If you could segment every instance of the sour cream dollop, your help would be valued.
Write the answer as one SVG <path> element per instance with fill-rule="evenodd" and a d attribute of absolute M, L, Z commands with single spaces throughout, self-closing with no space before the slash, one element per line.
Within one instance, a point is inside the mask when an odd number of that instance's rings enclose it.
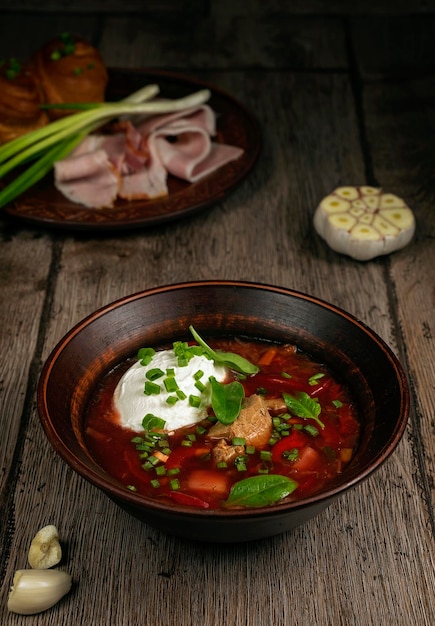
<path fill-rule="evenodd" d="M 194 355 L 185 366 L 178 366 L 178 358 L 173 349 L 156 352 L 148 365 L 143 365 L 138 361 L 124 373 L 117 386 L 114 393 L 114 402 L 119 415 L 119 422 L 121 426 L 139 432 L 143 430 L 142 421 L 148 413 L 165 420 L 164 431 L 170 431 L 199 422 L 207 416 L 207 411 L 211 404 L 211 385 L 208 377 L 213 376 L 221 383 L 227 376 L 227 369 L 202 355 Z M 186 398 L 179 398 L 173 403 L 167 399 L 176 395 L 174 391 L 167 392 L 164 382 L 169 369 L 179 388 Z M 158 393 L 145 393 L 145 384 L 148 379 L 146 373 L 160 368 L 164 375 L 151 381 L 160 388 Z M 189 399 L 191 395 L 201 398 L 199 406 L 192 406 Z M 204 390 L 199 390 L 196 385 L 200 371 L 199 381 L 204 385 Z"/>

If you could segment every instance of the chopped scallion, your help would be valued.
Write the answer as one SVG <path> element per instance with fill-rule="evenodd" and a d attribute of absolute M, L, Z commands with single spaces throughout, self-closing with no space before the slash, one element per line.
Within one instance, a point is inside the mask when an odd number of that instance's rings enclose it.
<path fill-rule="evenodd" d="M 145 382 L 144 391 L 145 395 L 151 395 L 158 394 L 162 391 L 159 385 L 151 381 L 147 381 Z"/>
<path fill-rule="evenodd" d="M 202 393 L 205 391 L 206 387 L 202 381 L 198 380 L 195 383 L 195 387 Z"/>
<path fill-rule="evenodd" d="M 161 418 L 150 413 L 149 413 L 144 416 L 142 422 L 142 426 L 144 430 L 148 432 L 154 429 L 162 429 L 165 424 L 165 420 Z"/>
<path fill-rule="evenodd" d="M 320 379 L 324 377 L 325 375 L 326 374 L 320 372 L 310 377 L 308 381 L 308 384 L 311 386 L 317 385 Z"/>
<path fill-rule="evenodd" d="M 177 388 L 178 390 L 178 385 L 175 378 L 172 376 L 166 377 L 163 381 L 165 388 L 168 393 L 176 392 Z"/>
<path fill-rule="evenodd" d="M 191 394 L 189 396 L 189 405 L 194 408 L 199 408 L 201 404 L 201 398 L 198 396 Z"/>
<path fill-rule="evenodd" d="M 152 381 L 156 380 L 160 378 L 164 375 L 164 372 L 159 368 L 152 368 L 146 372 L 146 377 L 147 379 Z"/>
<path fill-rule="evenodd" d="M 149 364 L 151 361 L 156 351 L 152 348 L 142 348 L 140 349 L 139 349 L 137 357 L 141 364 L 141 365 L 145 366 Z"/>
<path fill-rule="evenodd" d="M 319 435 L 319 430 L 314 426 L 309 424 L 305 426 L 304 425 L 304 430 L 314 437 Z"/>
<path fill-rule="evenodd" d="M 283 458 L 289 461 L 294 461 L 298 459 L 299 455 L 299 450 L 296 448 L 292 448 L 294 449 L 284 451 L 282 457 L 283 455 Z"/>
<path fill-rule="evenodd" d="M 272 453 L 269 451 L 265 450 L 261 450 L 260 453 L 260 459 L 264 461 L 270 461 L 272 458 Z"/>

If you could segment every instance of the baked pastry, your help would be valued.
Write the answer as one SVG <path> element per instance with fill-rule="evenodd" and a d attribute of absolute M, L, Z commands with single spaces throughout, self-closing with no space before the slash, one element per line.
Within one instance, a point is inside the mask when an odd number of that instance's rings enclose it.
<path fill-rule="evenodd" d="M 44 102 L 44 95 L 30 68 L 13 58 L 6 61 L 0 61 L 0 145 L 47 124 L 49 120 L 47 113 L 40 109 L 40 105 Z"/>
<path fill-rule="evenodd" d="M 106 67 L 98 50 L 85 40 L 65 33 L 48 42 L 35 53 L 31 59 L 30 64 L 37 80 L 45 95 L 46 102 L 50 104 L 67 103 L 100 102 L 104 101 L 108 75 Z M 51 119 L 61 117 L 70 113 L 71 111 L 49 108 L 48 112 Z"/>

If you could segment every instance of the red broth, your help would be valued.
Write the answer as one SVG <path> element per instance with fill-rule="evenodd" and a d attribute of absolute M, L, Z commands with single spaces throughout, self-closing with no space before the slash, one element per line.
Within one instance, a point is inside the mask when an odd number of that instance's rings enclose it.
<path fill-rule="evenodd" d="M 89 405 L 86 426 L 86 438 L 89 449 L 100 466 L 127 488 L 151 498 L 200 508 L 219 509 L 223 507 L 232 486 L 246 477 L 271 474 L 285 476 L 297 482 L 297 488 L 281 501 L 298 500 L 308 497 L 327 487 L 352 459 L 359 440 L 360 425 L 356 409 L 348 389 L 336 379 L 327 367 L 311 360 L 308 356 L 292 346 L 281 346 L 236 339 L 210 342 L 213 348 L 237 353 L 259 366 L 259 372 L 243 379 L 235 373 L 231 374 L 232 380 L 238 379 L 243 384 L 246 396 L 256 393 L 262 395 L 269 404 L 272 399 L 282 399 L 283 393 L 294 396 L 301 392 L 318 401 L 321 407 L 319 418 L 323 427 L 311 418 L 302 418 L 283 408 L 269 409 L 273 424 L 272 436 L 262 449 L 245 448 L 227 467 L 218 467 L 211 454 L 214 444 L 206 436 L 215 419 L 212 415 L 198 424 L 177 430 L 170 436 L 158 434 L 152 435 L 152 447 L 145 433 L 137 433 L 121 427 L 113 403 L 113 394 L 118 381 L 134 360 L 122 364 L 109 373 L 101 382 Z"/>

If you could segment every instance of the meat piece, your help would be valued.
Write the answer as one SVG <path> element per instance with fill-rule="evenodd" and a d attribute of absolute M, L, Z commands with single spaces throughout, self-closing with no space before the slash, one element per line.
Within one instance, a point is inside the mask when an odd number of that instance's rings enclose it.
<path fill-rule="evenodd" d="M 189 182 L 196 182 L 227 163 L 240 157 L 244 150 L 237 147 L 211 142 L 211 136 L 216 133 L 215 122 L 215 115 L 210 107 L 205 105 L 196 108 L 170 114 L 153 116 L 135 126 L 129 121 L 122 121 L 116 125 L 113 135 L 90 135 L 73 151 L 72 158 L 82 156 L 84 160 L 76 163 L 85 163 L 89 156 L 89 151 L 106 151 L 107 159 L 120 176 L 118 196 L 127 200 L 159 198 L 168 195 L 167 178 L 169 174 Z M 89 207 L 113 206 L 111 195 L 102 206 L 100 196 L 96 195 L 96 204 L 92 204 L 92 195 L 86 194 L 86 202 L 82 202 L 76 191 L 79 180 L 75 182 L 72 195 L 70 185 L 64 186 L 59 174 L 65 170 L 61 164 L 55 168 L 55 179 L 57 188 L 61 191 L 65 188 L 69 199 Z M 68 173 L 72 166 L 68 157 Z M 82 173 L 88 178 L 86 168 Z"/>
<path fill-rule="evenodd" d="M 216 117 L 214 112 L 209 105 L 204 104 L 190 109 L 171 113 L 151 116 L 147 119 L 138 125 L 138 130 L 143 136 L 147 136 L 156 131 L 166 128 L 170 125 L 176 129 L 176 120 L 184 120 L 188 122 L 190 126 L 195 126 L 195 128 L 200 128 L 204 130 L 211 136 L 216 135 Z"/>
<path fill-rule="evenodd" d="M 224 462 L 228 464 L 232 463 L 237 457 L 244 454 L 245 450 L 244 446 L 236 446 L 228 444 L 224 439 L 220 439 L 217 444 L 213 447 L 212 452 L 212 457 L 216 464 Z"/>
<path fill-rule="evenodd" d="M 138 127 L 139 132 L 145 137 L 154 137 L 159 156 L 168 173 L 183 180 L 190 182 L 196 182 L 225 164 L 240 157 L 244 150 L 234 146 L 212 142 L 211 138 L 216 134 L 216 116 L 213 110 L 207 105 L 202 106 L 175 113 L 154 116 L 143 122 Z"/>
<path fill-rule="evenodd" d="M 181 131 L 178 127 L 177 141 L 170 141 L 165 137 L 158 137 L 157 142 L 160 157 L 168 172 L 174 176 L 192 183 L 198 181 L 228 163 L 242 156 L 243 150 L 237 147 L 224 144 L 218 144 L 211 141 L 209 136 L 204 131 L 185 128 Z M 171 128 L 165 129 L 174 132 Z"/>
<path fill-rule="evenodd" d="M 104 150 L 100 149 L 95 151 L 67 158 L 54 164 L 55 176 L 55 185 L 62 194 L 73 202 L 79 203 L 87 207 L 95 208 L 112 207 L 118 194 L 120 183 L 120 175 L 109 160 Z"/>
<path fill-rule="evenodd" d="M 258 447 L 264 446 L 270 438 L 272 431 L 272 420 L 263 397 L 256 394 L 254 394 L 245 399 L 241 410 L 235 421 L 231 425 L 226 425 L 219 422 L 213 425 L 210 429 L 208 434 L 211 440 L 222 439 L 230 442 L 235 438 L 243 438 L 246 444 Z"/>
<path fill-rule="evenodd" d="M 265 400 L 268 410 L 274 412 L 286 412 L 287 410 L 287 406 L 282 396 L 277 398 L 270 398 Z"/>
<path fill-rule="evenodd" d="M 166 182 L 166 170 L 155 163 L 154 166 L 129 174 L 123 175 L 121 181 L 121 186 L 119 192 L 119 197 L 127 200 L 144 199 L 151 199 L 161 197 L 168 195 L 168 190 Z"/>
<path fill-rule="evenodd" d="M 121 187 L 119 191 L 119 197 L 130 200 L 139 199 L 152 199 L 168 195 L 167 178 L 167 172 L 160 159 L 158 152 L 154 146 L 154 138 L 150 136 L 147 146 L 148 149 L 146 163 L 143 161 L 141 165 L 138 153 L 135 154 L 131 153 L 131 157 L 125 160 L 128 166 L 129 172 L 122 175 Z M 137 167 L 134 167 L 135 159 Z"/>

